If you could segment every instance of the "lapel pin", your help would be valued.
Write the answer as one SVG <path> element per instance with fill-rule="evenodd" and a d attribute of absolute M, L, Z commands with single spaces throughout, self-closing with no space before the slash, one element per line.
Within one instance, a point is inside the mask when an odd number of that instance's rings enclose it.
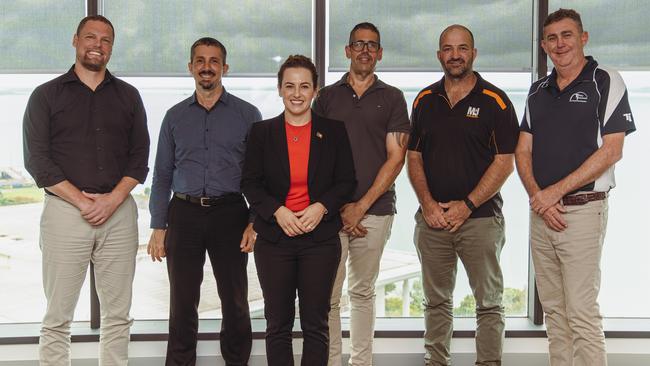
<path fill-rule="evenodd" d="M 323 136 L 320 132 L 316 132 L 316 136 L 321 139 L 323 138 Z"/>

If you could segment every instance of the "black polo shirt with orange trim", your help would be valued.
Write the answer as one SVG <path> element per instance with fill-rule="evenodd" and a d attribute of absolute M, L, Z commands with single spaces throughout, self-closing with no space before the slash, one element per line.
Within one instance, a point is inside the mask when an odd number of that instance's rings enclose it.
<path fill-rule="evenodd" d="M 464 199 L 473 191 L 497 154 L 510 154 L 514 153 L 518 137 L 518 123 L 514 107 L 505 93 L 475 73 L 477 80 L 475 86 L 467 96 L 451 107 L 444 86 L 444 77 L 439 81 L 425 88 L 419 93 L 414 102 L 411 116 L 412 126 L 409 143 L 409 150 L 421 152 L 423 158 L 424 168 L 429 190 L 435 200 L 441 202 Z M 502 198 L 498 193 L 476 209 L 470 217 L 474 218 L 481 217 L 501 216 Z"/>

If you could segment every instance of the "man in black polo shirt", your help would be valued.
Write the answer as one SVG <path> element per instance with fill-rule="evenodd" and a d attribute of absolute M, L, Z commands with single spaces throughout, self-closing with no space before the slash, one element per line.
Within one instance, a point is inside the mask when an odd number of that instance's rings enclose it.
<path fill-rule="evenodd" d="M 472 33 L 462 25 L 451 25 L 441 33 L 437 55 L 445 74 L 441 80 L 423 89 L 415 99 L 411 116 L 412 126 L 407 155 L 409 177 L 420 203 L 420 208 L 417 213 L 414 238 L 422 266 L 425 313 L 425 365 L 449 365 L 453 314 L 453 294 L 458 256 L 464 264 L 476 302 L 477 322 L 476 340 L 477 365 L 500 365 L 505 321 L 502 303 L 503 281 L 499 258 L 504 242 L 504 220 L 501 213 L 502 201 L 499 190 L 512 171 L 518 130 L 515 111 L 505 93 L 483 79 L 471 69 L 477 53 Z"/>
<path fill-rule="evenodd" d="M 196 352 L 198 325 L 198 309 L 206 252 L 209 256 L 221 303 L 222 318 L 220 336 L 221 353 L 227 365 L 246 365 L 251 352 L 252 336 L 248 303 L 247 261 L 256 237 L 249 220 L 249 210 L 240 191 L 240 181 L 247 135 L 253 123 L 261 120 L 261 114 L 255 106 L 227 92 L 222 84 L 222 77 L 228 70 L 226 47 L 215 38 L 205 37 L 196 41 L 191 47 L 189 70 L 195 80 L 196 91 L 193 95 L 177 104 L 167 111 L 162 124 L 158 142 L 150 204 L 152 235 L 147 249 L 154 261 L 166 256 L 170 287 L 170 317 L 166 365 L 193 365 L 196 361 Z"/>
<path fill-rule="evenodd" d="M 573 10 L 560 9 L 548 16 L 544 23 L 542 45 L 554 64 L 553 73 L 533 83 L 528 97 L 516 154 L 518 172 L 530 198 L 530 240 L 537 287 L 546 318 L 551 366 L 578 365 L 602 366 L 607 364 L 604 335 L 597 300 L 600 284 L 600 262 L 607 221 L 607 192 L 614 187 L 614 164 L 621 158 L 624 137 L 635 130 L 625 86 L 621 77 L 616 71 L 599 66 L 593 58 L 584 56 L 584 47 L 588 40 L 588 33 L 583 30 L 580 15 Z"/>
<path fill-rule="evenodd" d="M 43 256 L 43 277 L 47 308 L 43 321 L 39 343 L 40 365 L 68 365 L 70 361 L 70 325 L 90 260 L 94 263 L 97 290 L 101 306 L 101 327 L 99 361 L 101 365 L 127 365 L 129 332 L 132 321 L 129 315 L 136 254 L 138 246 L 137 207 L 129 192 L 139 183 L 143 183 L 148 172 L 149 139 L 144 108 L 138 92 L 134 87 L 112 76 L 106 68 L 112 52 L 114 29 L 109 20 L 101 16 L 90 16 L 82 19 L 73 38 L 76 55 L 75 64 L 67 73 L 36 88 L 29 100 L 24 118 L 24 155 L 26 168 L 46 193 L 41 222 L 40 244 Z"/>
<path fill-rule="evenodd" d="M 350 59 L 350 71 L 335 83 L 322 89 L 314 104 L 314 112 L 328 118 L 344 121 L 350 139 L 358 184 L 351 203 L 344 206 L 340 213 L 345 227 L 340 233 L 342 255 L 332 293 L 331 308 L 329 316 L 330 338 L 329 366 L 340 366 L 342 361 L 342 348 L 340 316 L 340 305 L 347 264 L 348 280 L 348 293 L 350 301 L 350 338 L 351 344 L 349 364 L 356 366 L 372 366 L 372 348 L 375 314 L 375 284 L 384 247 L 389 237 L 395 212 L 395 194 L 394 181 L 403 167 L 410 124 L 405 99 L 400 90 L 381 81 L 375 74 L 375 68 L 382 55 L 379 30 L 371 23 L 364 22 L 356 25 L 350 33 L 349 44 L 345 46 L 346 57 Z"/>

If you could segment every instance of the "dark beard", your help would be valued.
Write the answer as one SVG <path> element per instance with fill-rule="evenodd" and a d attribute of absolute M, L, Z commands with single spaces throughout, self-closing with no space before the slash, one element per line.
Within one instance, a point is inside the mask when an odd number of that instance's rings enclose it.
<path fill-rule="evenodd" d="M 102 64 L 96 64 L 88 62 L 84 60 L 82 60 L 81 63 L 81 65 L 89 71 L 98 72 L 102 70 L 103 66 Z"/>

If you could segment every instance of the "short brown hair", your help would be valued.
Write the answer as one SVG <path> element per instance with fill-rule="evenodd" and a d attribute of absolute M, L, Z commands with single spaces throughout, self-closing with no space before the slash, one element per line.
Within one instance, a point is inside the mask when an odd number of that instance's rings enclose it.
<path fill-rule="evenodd" d="M 282 87 L 283 75 L 284 71 L 289 68 L 303 68 L 309 70 L 311 74 L 314 88 L 318 87 L 317 86 L 318 76 L 316 68 L 314 64 L 311 59 L 303 55 L 290 55 L 284 62 L 281 66 L 278 72 L 278 87 Z"/>
<path fill-rule="evenodd" d="M 358 30 L 362 30 L 360 29 L 369 30 L 373 32 L 373 33 L 377 34 L 377 44 L 378 42 L 381 46 L 381 38 L 380 33 L 378 29 L 373 23 L 367 22 L 363 22 L 354 26 L 349 35 L 349 44 L 353 43 L 354 33 Z"/>
<path fill-rule="evenodd" d="M 556 11 L 549 14 L 546 18 L 543 24 L 544 28 L 549 25 L 567 18 L 571 19 L 577 23 L 579 31 L 583 33 L 583 27 L 580 14 L 576 11 L 572 9 L 565 9 L 561 8 Z"/>
<path fill-rule="evenodd" d="M 190 62 L 193 62 L 193 58 L 195 53 L 195 48 L 201 45 L 217 47 L 221 50 L 222 56 L 222 62 L 225 66 L 226 62 L 227 52 L 225 46 L 219 41 L 214 38 L 210 37 L 202 37 L 193 43 L 191 47 L 190 58 Z"/>
<path fill-rule="evenodd" d="M 78 25 L 76 32 L 76 35 L 79 36 L 82 28 L 88 21 L 97 21 L 102 22 L 106 24 L 111 28 L 112 32 L 113 40 L 115 39 L 115 33 L 114 28 L 111 22 L 105 17 L 101 15 L 91 15 L 83 18 Z"/>

